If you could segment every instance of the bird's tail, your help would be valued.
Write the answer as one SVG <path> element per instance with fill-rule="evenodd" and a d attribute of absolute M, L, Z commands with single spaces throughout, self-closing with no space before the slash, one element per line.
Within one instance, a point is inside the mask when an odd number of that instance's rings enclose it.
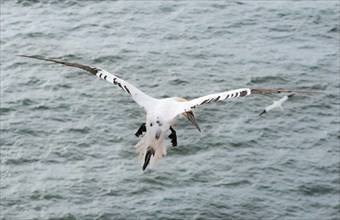
<path fill-rule="evenodd" d="M 150 163 L 151 167 L 155 167 L 158 163 L 162 157 L 166 155 L 166 152 L 165 139 L 164 135 L 161 135 L 158 140 L 155 139 L 151 141 L 148 141 L 148 137 L 146 134 L 137 144 L 135 147 L 136 149 L 136 153 L 138 154 L 138 158 L 141 162 L 143 167 L 143 171 L 144 171 Z"/>

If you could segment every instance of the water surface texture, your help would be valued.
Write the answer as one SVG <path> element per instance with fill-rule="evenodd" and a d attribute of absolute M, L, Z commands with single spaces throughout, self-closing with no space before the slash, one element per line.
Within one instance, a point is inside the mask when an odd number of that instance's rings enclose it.
<path fill-rule="evenodd" d="M 339 1 L 333 1 L 206 1 L 64 1 L 1 1 L 1 219 L 218 219 L 339 219 L 339 173 L 340 169 L 339 128 Z M 250 96 L 197 108 L 197 118 L 204 132 L 200 133 L 183 118 L 175 127 L 178 137 L 178 147 L 168 149 L 168 154 L 157 167 L 144 173 L 136 156 L 134 146 L 138 141 L 134 134 L 145 119 L 144 111 L 125 93 L 106 82 L 77 69 L 16 56 L 17 54 L 40 55 L 102 67 L 128 81 L 148 94 L 158 98 L 180 96 L 189 99 L 212 93 L 246 87 L 261 88 L 301 89 L 325 92 L 324 94 L 296 95 L 283 105 L 284 111 L 276 109 L 260 117 L 259 113 L 274 100 L 279 100 L 283 95 Z"/>

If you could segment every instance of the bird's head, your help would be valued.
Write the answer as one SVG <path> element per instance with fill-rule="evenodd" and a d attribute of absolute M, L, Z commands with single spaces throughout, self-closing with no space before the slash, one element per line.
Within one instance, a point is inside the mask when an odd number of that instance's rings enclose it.
<path fill-rule="evenodd" d="M 188 111 L 181 114 L 192 123 L 199 131 L 200 133 L 201 131 L 201 130 L 197 120 L 196 120 L 193 110 L 189 110 L 191 111 Z"/>
<path fill-rule="evenodd" d="M 188 111 L 182 113 L 183 116 L 191 122 L 191 124 L 195 126 L 199 131 L 200 133 L 201 131 L 201 130 L 197 120 L 196 120 L 194 112 L 194 109 L 192 109 Z M 179 102 L 183 102 L 187 101 L 186 99 L 182 98 L 176 98 L 176 101 Z"/>

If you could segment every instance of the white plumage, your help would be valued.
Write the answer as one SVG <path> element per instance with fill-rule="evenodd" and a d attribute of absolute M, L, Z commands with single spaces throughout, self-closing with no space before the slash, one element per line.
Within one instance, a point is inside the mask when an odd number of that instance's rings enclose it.
<path fill-rule="evenodd" d="M 130 94 L 134 101 L 145 109 L 146 113 L 146 121 L 139 129 L 136 134 L 137 137 L 141 136 L 145 131 L 145 134 L 136 145 L 136 151 L 142 163 L 143 169 L 144 171 L 148 165 L 155 166 L 162 157 L 166 155 L 167 151 L 165 143 L 166 137 L 170 138 L 173 146 L 177 145 L 176 131 L 172 128 L 178 115 L 182 115 L 186 118 L 200 131 L 201 130 L 194 114 L 194 108 L 200 105 L 216 102 L 233 98 L 241 97 L 253 94 L 294 93 L 313 93 L 308 91 L 290 90 L 260 89 L 243 88 L 204 96 L 188 101 L 182 98 L 177 97 L 162 99 L 157 99 L 144 93 L 129 83 L 123 80 L 101 68 L 74 63 L 38 56 L 19 55 L 19 56 L 31 58 L 48 61 L 65 65 L 82 69 L 102 79 L 107 81 L 120 88 L 127 93 Z"/>
<path fill-rule="evenodd" d="M 276 101 L 273 101 L 273 104 L 269 106 L 268 106 L 258 115 L 262 116 L 261 115 L 270 111 L 275 108 L 281 108 L 279 109 L 283 110 L 282 105 L 282 104 L 288 100 L 288 98 L 292 97 L 294 94 L 293 92 L 292 94 L 283 96 L 280 100 Z"/>

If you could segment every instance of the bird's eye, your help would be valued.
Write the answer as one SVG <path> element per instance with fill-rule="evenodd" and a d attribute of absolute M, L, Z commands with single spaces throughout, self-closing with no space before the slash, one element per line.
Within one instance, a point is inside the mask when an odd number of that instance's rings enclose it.
<path fill-rule="evenodd" d="M 154 126 L 153 125 L 153 123 L 150 123 L 150 127 Z"/>

